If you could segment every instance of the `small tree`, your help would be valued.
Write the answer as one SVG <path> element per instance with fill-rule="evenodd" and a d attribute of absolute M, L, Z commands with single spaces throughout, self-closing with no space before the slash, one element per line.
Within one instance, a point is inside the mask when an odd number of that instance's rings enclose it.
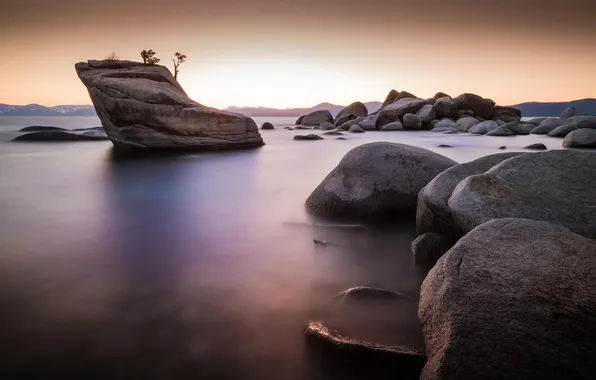
<path fill-rule="evenodd" d="M 181 53 L 177 52 L 175 54 L 175 58 L 173 59 L 174 67 L 174 79 L 177 80 L 177 76 L 179 72 L 179 66 L 186 61 L 187 56 Z"/>
<path fill-rule="evenodd" d="M 104 56 L 104 60 L 106 60 L 112 62 L 119 60 L 120 60 L 120 57 L 114 52 L 112 52 L 112 53 L 105 57 Z"/>
<path fill-rule="evenodd" d="M 140 53 L 142 58 L 143 58 L 143 63 L 148 65 L 152 65 L 156 64 L 160 62 L 160 58 L 155 57 L 156 52 L 150 49 L 151 50 L 144 50 Z"/>

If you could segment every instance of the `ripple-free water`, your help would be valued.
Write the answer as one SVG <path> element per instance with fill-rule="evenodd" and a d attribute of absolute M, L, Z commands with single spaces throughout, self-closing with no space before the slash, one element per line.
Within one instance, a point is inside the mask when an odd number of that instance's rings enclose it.
<path fill-rule="evenodd" d="M 51 125 L 77 128 L 99 126 L 97 118 L 0 118 L 0 299 L 0 374 L 4 378 L 55 378 L 73 375 L 88 379 L 292 379 L 333 378 L 309 361 L 302 333 L 309 320 L 325 319 L 333 307 L 332 296 L 351 286 L 374 286 L 398 291 L 417 299 L 424 271 L 414 268 L 408 246 L 415 235 L 413 219 L 407 226 L 392 225 L 362 231 L 317 229 L 295 223 L 311 223 L 304 209 L 304 200 L 348 150 L 363 143 L 384 140 L 422 146 L 462 162 L 496 152 L 502 144 L 514 150 L 539 141 L 558 149 L 562 140 L 540 136 L 490 137 L 433 134 L 428 132 L 370 132 L 360 135 L 347 135 L 348 140 L 292 141 L 292 136 L 306 131 L 263 131 L 265 145 L 261 149 L 123 161 L 112 157 L 110 142 L 45 143 L 7 143 L 21 126 Z M 354 327 L 342 332 L 388 344 L 423 345 L 414 302 L 386 315 L 372 310 L 351 311 L 340 324 Z M 293 123 L 294 118 L 256 119 L 258 124 L 269 119 L 279 128 Z M 312 238 L 334 241 L 340 248 L 314 246 Z M 454 148 L 436 148 L 440 144 L 450 144 Z"/>

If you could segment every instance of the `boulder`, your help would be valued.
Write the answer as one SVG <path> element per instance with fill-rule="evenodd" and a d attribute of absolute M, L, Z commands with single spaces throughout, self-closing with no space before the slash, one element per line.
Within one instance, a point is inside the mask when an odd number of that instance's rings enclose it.
<path fill-rule="evenodd" d="M 522 114 L 521 110 L 513 107 L 507 106 L 494 106 L 493 108 L 492 119 L 494 120 L 499 119 L 503 120 L 512 121 L 517 120 L 518 122 L 521 118 Z M 504 115 L 510 118 L 508 119 L 503 119 Z M 509 119 L 512 118 L 513 120 Z"/>
<path fill-rule="evenodd" d="M 414 240 L 411 245 L 411 249 L 414 259 L 415 264 L 430 267 L 434 266 L 438 259 L 442 256 L 452 247 L 454 243 L 448 236 L 437 233 L 425 233 Z"/>
<path fill-rule="evenodd" d="M 448 202 L 449 207 L 457 224 L 464 232 L 468 232 L 483 223 L 492 219 L 510 217 L 516 217 L 546 221 L 564 226 L 579 234 L 596 239 L 596 198 L 593 190 L 596 186 L 596 176 L 585 174 L 596 172 L 596 159 L 593 153 L 570 150 L 553 150 L 547 152 L 517 156 L 499 164 L 483 174 L 468 177 L 457 186 Z"/>
<path fill-rule="evenodd" d="M 563 146 L 569 148 L 573 147 L 576 148 L 596 148 L 596 129 L 584 128 L 582 129 L 578 129 L 569 133 L 565 138 L 563 142 Z M 592 159 L 596 160 L 596 156 Z"/>
<path fill-rule="evenodd" d="M 476 119 L 472 117 L 466 117 L 459 119 L 456 123 L 456 128 L 462 132 L 468 132 L 471 128 L 479 123 L 480 122 Z"/>
<path fill-rule="evenodd" d="M 544 121 L 538 126 L 531 131 L 532 134 L 547 134 L 549 133 L 556 128 L 565 124 L 565 121 L 562 120 L 558 118 L 548 118 L 548 119 Z"/>
<path fill-rule="evenodd" d="M 333 130 L 336 128 L 335 125 L 329 122 L 322 122 L 320 125 L 320 130 L 324 131 L 328 131 Z"/>
<path fill-rule="evenodd" d="M 309 211 L 317 216 L 336 217 L 357 217 L 366 218 L 411 211 L 415 210 L 418 192 L 439 173 L 456 164 L 453 160 L 425 149 L 402 144 L 383 142 L 376 142 L 358 146 L 346 154 L 339 164 L 323 181 L 307 199 L 306 204 Z"/>
<path fill-rule="evenodd" d="M 95 141 L 108 140 L 108 138 L 104 132 L 99 133 L 91 132 L 78 132 L 63 130 L 44 130 L 42 131 L 26 133 L 15 138 L 11 141 L 20 142 L 48 142 L 71 141 Z"/>
<path fill-rule="evenodd" d="M 521 123 L 523 124 L 519 124 L 518 129 L 516 133 L 519 135 L 529 135 L 531 132 L 536 126 L 533 124 L 525 123 Z"/>
<path fill-rule="evenodd" d="M 426 104 L 419 110 L 418 111 L 416 115 L 417 115 L 423 125 L 425 124 L 429 124 L 431 121 L 435 119 L 436 115 L 433 109 L 433 105 Z"/>
<path fill-rule="evenodd" d="M 576 125 L 570 124 L 565 124 L 563 125 L 558 127 L 554 129 L 550 132 L 548 134 L 549 137 L 564 137 L 569 133 L 573 131 L 578 129 Z"/>
<path fill-rule="evenodd" d="M 581 129 L 583 128 L 587 128 L 596 129 L 596 116 L 574 116 L 567 119 L 566 123 L 572 124 L 576 126 Z"/>
<path fill-rule="evenodd" d="M 444 134 L 460 133 L 458 132 L 460 131 L 453 127 L 435 127 L 429 132 L 438 133 L 446 133 Z"/>
<path fill-rule="evenodd" d="M 354 124 L 349 128 L 349 132 L 352 133 L 363 133 L 365 132 L 364 129 L 361 128 L 359 124 Z"/>
<path fill-rule="evenodd" d="M 502 153 L 485 156 L 469 162 L 460 164 L 452 167 L 439 174 L 423 188 L 418 197 L 418 202 L 416 220 L 416 226 L 418 233 L 434 232 L 446 234 L 458 238 L 463 235 L 463 231 L 458 227 L 453 218 L 448 203 L 449 199 L 452 195 L 453 191 L 459 183 L 468 177 L 484 173 L 503 161 L 521 154 L 512 152 L 513 153 Z"/>
<path fill-rule="evenodd" d="M 402 124 L 398 121 L 384 125 L 381 129 L 383 131 L 392 131 L 403 130 L 404 128 Z"/>
<path fill-rule="evenodd" d="M 379 117 L 375 115 L 373 116 L 369 116 L 367 117 L 363 120 L 358 122 L 358 125 L 364 130 L 368 130 L 368 131 L 372 130 L 376 130 L 376 125 L 377 117 Z"/>
<path fill-rule="evenodd" d="M 444 118 L 435 124 L 433 129 L 442 128 L 453 128 L 457 129 L 457 125 L 453 120 L 446 118 Z"/>
<path fill-rule="evenodd" d="M 502 120 L 496 119 L 497 120 L 493 120 L 497 123 L 498 126 L 502 126 L 502 125 L 506 124 L 506 122 Z"/>
<path fill-rule="evenodd" d="M 403 127 L 404 129 L 415 130 L 420 130 L 422 126 L 421 120 L 420 119 L 417 115 L 411 114 L 407 114 L 403 116 Z"/>
<path fill-rule="evenodd" d="M 332 130 L 322 133 L 324 135 L 328 135 L 337 136 L 342 135 L 344 134 L 340 131 L 336 130 Z"/>
<path fill-rule="evenodd" d="M 398 101 L 402 99 L 417 99 L 417 96 L 414 95 L 406 91 L 401 91 L 395 100 L 396 101 Z"/>
<path fill-rule="evenodd" d="M 353 120 L 357 118 L 357 116 L 353 114 L 350 113 L 341 117 L 336 117 L 335 122 L 335 126 L 339 126 L 351 120 Z"/>
<path fill-rule="evenodd" d="M 397 100 L 395 103 L 391 104 L 384 108 L 384 110 L 392 110 L 396 112 L 398 119 L 401 119 L 405 114 L 410 113 L 415 114 L 426 104 L 426 100 L 422 99 L 415 99 L 407 98 L 405 99 Z"/>
<path fill-rule="evenodd" d="M 436 117 L 440 119 L 443 118 L 458 118 L 458 110 L 457 105 L 453 99 L 449 97 L 444 97 L 436 100 L 435 105 L 434 103 L 433 110 L 435 111 Z"/>
<path fill-rule="evenodd" d="M 538 118 L 534 118 L 527 121 L 525 121 L 523 122 L 529 124 L 533 124 L 536 126 L 540 125 L 543 122 L 550 118 L 545 117 L 542 117 Z"/>
<path fill-rule="evenodd" d="M 515 134 L 516 134 L 519 128 L 519 121 L 515 120 L 501 125 L 500 128 L 508 129 Z"/>
<path fill-rule="evenodd" d="M 462 109 L 457 111 L 457 118 L 469 117 L 473 117 L 474 116 L 474 112 L 471 110 Z"/>
<path fill-rule="evenodd" d="M 381 109 L 385 108 L 388 105 L 394 103 L 398 96 L 399 96 L 399 92 L 393 89 L 389 92 L 389 93 L 386 98 L 382 104 L 380 108 Z"/>
<path fill-rule="evenodd" d="M 306 126 L 318 126 L 324 122 L 334 123 L 334 118 L 328 110 L 320 110 L 309 113 L 305 116 L 302 121 L 301 125 Z"/>
<path fill-rule="evenodd" d="M 310 134 L 306 135 L 296 135 L 292 138 L 295 140 L 298 141 L 308 141 L 323 140 L 323 137 L 320 136 L 315 134 Z"/>
<path fill-rule="evenodd" d="M 441 98 L 450 98 L 452 97 L 447 94 L 442 92 L 437 92 L 433 97 L 432 99 L 436 102 L 436 100 L 440 99 Z"/>
<path fill-rule="evenodd" d="M 31 132 L 50 131 L 68 131 L 67 129 L 53 126 L 30 126 L 22 128 L 18 131 L 21 132 Z"/>
<path fill-rule="evenodd" d="M 437 146 L 440 148 L 452 148 L 452 146 L 447 144 L 441 144 Z"/>
<path fill-rule="evenodd" d="M 355 124 L 357 124 L 365 119 L 365 117 L 359 117 L 359 118 L 351 120 L 337 127 L 337 129 L 348 131 L 351 126 Z"/>
<path fill-rule="evenodd" d="M 346 138 L 344 137 L 337 137 L 336 140 L 346 140 Z"/>
<path fill-rule="evenodd" d="M 376 129 L 381 129 L 384 125 L 398 121 L 399 121 L 399 118 L 396 111 L 394 110 L 382 110 L 378 113 L 376 121 Z"/>
<path fill-rule="evenodd" d="M 349 116 L 350 115 L 354 115 L 353 119 L 360 116 L 368 117 L 368 110 L 365 105 L 361 102 L 354 102 L 343 109 L 338 113 L 335 119 L 336 122 L 343 117 Z"/>
<path fill-rule="evenodd" d="M 489 136 L 514 136 L 515 134 L 514 132 L 507 128 L 503 126 L 498 127 L 498 128 L 488 132 L 484 135 Z"/>
<path fill-rule="evenodd" d="M 492 100 L 483 98 L 475 94 L 465 93 L 460 95 L 454 99 L 458 109 L 469 109 L 473 111 L 475 116 L 481 117 L 485 119 L 490 119 L 493 113 L 493 108 L 495 104 Z"/>
<path fill-rule="evenodd" d="M 261 130 L 274 130 L 274 128 L 273 124 L 269 122 L 262 123 Z"/>
<path fill-rule="evenodd" d="M 593 274 L 596 269 L 596 242 L 576 234 L 564 227 L 534 220 L 508 218 L 492 220 L 478 227 L 465 236 L 439 260 L 422 283 L 419 306 L 419 315 L 425 340 L 427 360 L 420 379 L 464 380 L 473 379 L 533 380 L 592 379 L 596 370 L 596 364 L 593 357 L 596 350 L 596 298 L 594 294 L 596 278 Z"/>
<path fill-rule="evenodd" d="M 475 134 L 480 134 L 482 135 L 487 133 L 498 128 L 498 123 L 497 125 L 496 121 L 490 120 L 486 120 L 488 121 L 481 122 L 476 125 L 467 131 L 470 133 Z"/>
<path fill-rule="evenodd" d="M 240 114 L 222 111 L 202 105 L 190 99 L 166 67 L 158 65 L 146 65 L 137 62 L 104 60 L 81 62 L 75 65 L 76 72 L 88 91 L 105 131 L 117 150 L 123 151 L 152 150 L 189 151 L 187 150 L 226 149 L 256 147 L 264 144 L 256 124 L 252 119 Z"/>
<path fill-rule="evenodd" d="M 295 125 L 301 125 L 301 124 L 303 120 L 306 115 L 303 115 L 301 116 L 296 120 Z"/>
<path fill-rule="evenodd" d="M 544 144 L 540 143 L 535 143 L 524 147 L 524 149 L 535 150 L 546 150 L 548 149 Z"/>
<path fill-rule="evenodd" d="M 508 148 L 505 146 L 501 146 L 497 149 L 501 150 L 505 150 Z"/>
<path fill-rule="evenodd" d="M 560 119 L 565 121 L 571 117 L 579 115 L 576 109 L 572 107 L 570 107 L 565 110 L 564 110 L 560 116 Z"/>

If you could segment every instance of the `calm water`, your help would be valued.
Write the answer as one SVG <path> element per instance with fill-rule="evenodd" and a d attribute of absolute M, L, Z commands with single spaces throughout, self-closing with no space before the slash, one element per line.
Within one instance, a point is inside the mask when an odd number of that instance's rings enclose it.
<path fill-rule="evenodd" d="M 543 142 L 552 148 L 560 148 L 561 140 L 539 136 L 483 137 L 432 134 L 428 132 L 373 132 L 349 136 L 347 141 L 294 142 L 291 137 L 299 131 L 264 131 L 265 147 L 255 150 L 124 161 L 112 158 L 110 142 L 47 143 L 7 143 L 21 126 L 48 125 L 76 128 L 99 126 L 97 118 L 0 118 L 0 358 L 0 375 L 4 378 L 50 378 L 76 374 L 83 378 L 138 379 L 281 379 L 350 378 L 349 374 L 333 371 L 311 357 L 303 339 L 303 329 L 310 320 L 324 319 L 348 335 L 384 343 L 423 347 L 414 301 L 378 313 L 377 304 L 338 313 L 331 297 L 349 287 L 361 285 L 380 287 L 402 292 L 416 299 L 425 272 L 413 267 L 408 245 L 415 236 L 413 223 L 362 230 L 325 230 L 295 223 L 309 223 L 303 201 L 348 150 L 363 143 L 382 139 L 425 147 L 462 162 L 495 152 L 501 144 L 514 150 L 534 142 Z M 256 119 L 258 124 L 270 119 L 277 127 L 293 124 L 294 118 Z M 312 238 L 334 241 L 339 248 L 316 248 Z M 452 144 L 453 149 L 436 148 L 437 144 Z"/>

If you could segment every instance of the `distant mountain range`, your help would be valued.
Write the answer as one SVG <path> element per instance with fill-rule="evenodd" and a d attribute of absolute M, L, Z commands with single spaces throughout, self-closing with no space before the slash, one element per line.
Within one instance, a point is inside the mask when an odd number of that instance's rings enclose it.
<path fill-rule="evenodd" d="M 37 104 L 33 104 L 22 106 L 3 104 L 0 103 L 0 116 L 96 116 L 95 108 L 91 105 L 61 105 L 52 107 L 48 107 Z M 575 107 L 579 113 L 590 115 L 596 115 L 596 99 L 590 98 L 565 102 L 530 102 L 513 105 L 513 107 L 519 108 L 524 116 L 535 117 L 540 117 L 559 116 L 567 107 Z M 238 107 L 234 106 L 225 108 L 226 111 L 237 112 L 252 117 L 297 117 L 318 110 L 329 110 L 334 116 L 342 110 L 344 106 L 328 103 L 322 103 L 313 107 L 307 108 L 291 108 L 281 109 L 262 107 Z M 370 112 L 374 112 L 381 106 L 381 102 L 372 101 L 364 103 Z"/>

